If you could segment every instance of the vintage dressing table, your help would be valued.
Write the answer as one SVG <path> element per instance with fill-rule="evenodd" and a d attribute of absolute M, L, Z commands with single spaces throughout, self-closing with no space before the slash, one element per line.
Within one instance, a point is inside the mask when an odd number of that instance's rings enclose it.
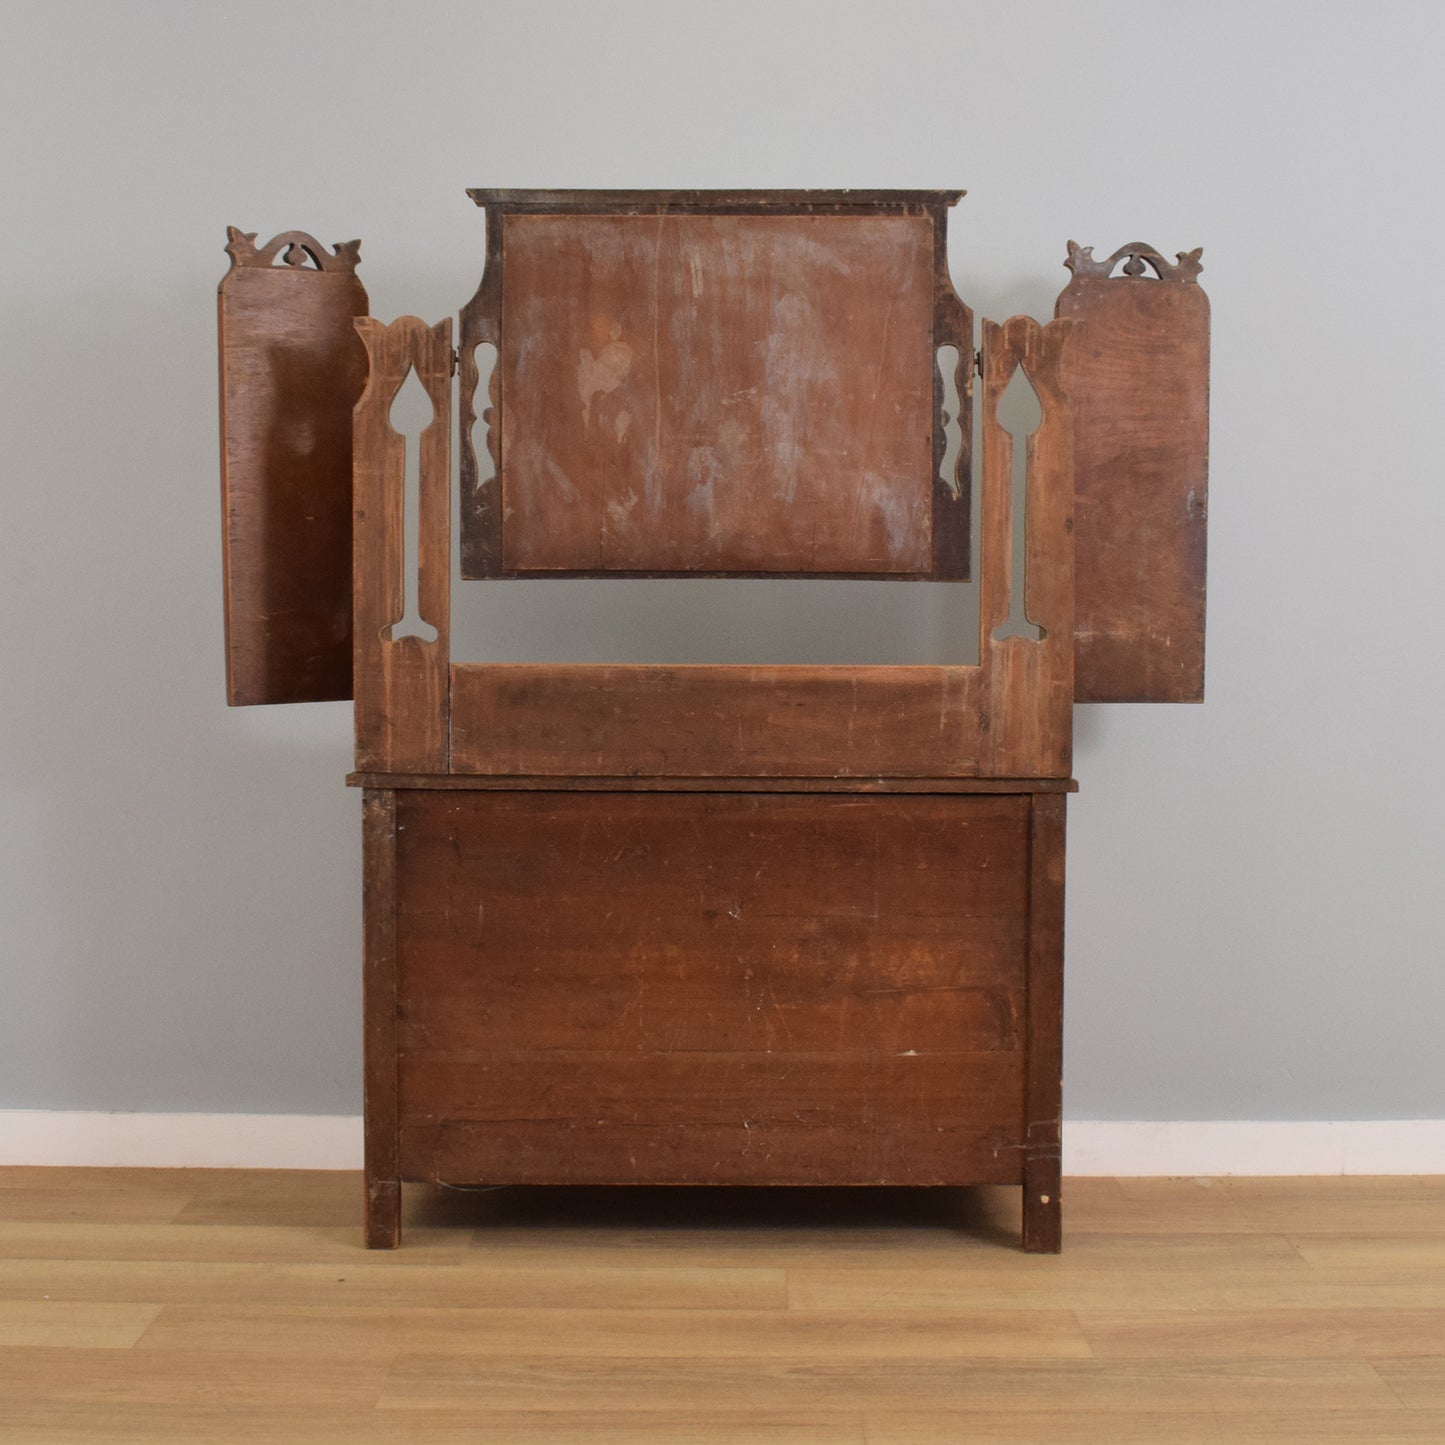
<path fill-rule="evenodd" d="M 301 232 L 269 242 L 232 230 L 220 302 L 228 679 L 232 704 L 354 698 L 364 834 L 366 1241 L 396 1246 L 402 1183 L 1022 1185 L 1024 1248 L 1059 1249 L 1065 811 L 1075 701 L 1189 701 L 1202 697 L 1208 314 L 1195 251 L 1171 263 L 1137 243 L 1102 261 L 1072 243 L 1055 320 L 975 321 L 949 279 L 945 223 L 960 191 L 588 192 L 473 191 L 486 216 L 486 265 L 459 324 L 369 318 L 355 242 L 329 250 Z M 461 576 L 491 587 L 536 577 L 821 577 L 943 581 L 978 588 L 977 663 L 931 666 L 459 664 L 449 655 L 453 439 L 459 444 Z M 417 444 L 414 522 L 406 518 L 406 444 L 390 422 L 397 393 L 414 373 L 434 411 Z M 1000 397 L 1021 372 L 1041 417 L 1021 448 L 999 418 Z M 974 445 L 981 449 L 976 579 L 971 579 Z M 1023 525 L 1015 547 L 1015 472 L 1025 476 Z"/>

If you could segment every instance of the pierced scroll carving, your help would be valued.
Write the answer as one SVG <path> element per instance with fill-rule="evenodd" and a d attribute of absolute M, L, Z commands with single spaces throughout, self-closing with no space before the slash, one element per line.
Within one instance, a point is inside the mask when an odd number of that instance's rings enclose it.
<path fill-rule="evenodd" d="M 1187 284 L 1195 282 L 1202 268 L 1202 248 L 1176 254 L 1176 264 L 1170 265 L 1157 250 L 1143 242 L 1130 242 L 1102 261 L 1094 258 L 1092 246 L 1080 246 L 1070 239 L 1065 266 L 1078 278 L 1092 277 L 1102 279 L 1111 277 L 1116 266 L 1123 260 L 1122 276 L 1132 278 L 1146 277 L 1146 263 L 1161 281 Z"/>
<path fill-rule="evenodd" d="M 245 233 L 235 226 L 227 227 L 228 243 L 225 249 L 232 259 L 233 266 L 263 269 L 274 267 L 279 259 L 281 265 L 293 269 L 305 269 L 308 259 L 316 271 L 347 273 L 354 272 L 359 261 L 360 239 L 336 243 L 330 251 L 307 232 L 296 230 L 280 233 L 264 246 L 256 246 L 257 233 Z"/>

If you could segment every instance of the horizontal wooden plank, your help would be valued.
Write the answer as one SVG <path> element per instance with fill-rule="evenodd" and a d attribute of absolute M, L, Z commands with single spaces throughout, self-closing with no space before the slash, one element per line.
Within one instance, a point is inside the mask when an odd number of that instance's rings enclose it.
<path fill-rule="evenodd" d="M 554 775 L 852 777 L 970 776 L 980 774 L 982 682 L 977 667 L 625 666 L 596 665 L 466 664 L 452 666 L 452 770 L 459 773 Z"/>
<path fill-rule="evenodd" d="M 1021 801 L 1007 798 L 890 800 L 795 796 L 502 794 L 434 793 L 403 801 L 399 835 L 402 861 L 400 1037 L 403 1048 L 509 1050 L 524 1036 L 531 1051 L 583 1048 L 762 1051 L 804 1046 L 921 1051 L 1018 1048 L 1024 981 L 1026 879 Z"/>
<path fill-rule="evenodd" d="M 1021 794 L 1079 791 L 1075 779 L 934 778 L 634 777 L 531 775 L 440 774 L 354 772 L 347 775 L 347 786 L 383 790 L 583 791 L 622 792 L 838 793 L 903 795 L 918 794 Z"/>
<path fill-rule="evenodd" d="M 823 1178 L 833 1185 L 1022 1183 L 1022 1154 L 1013 1131 L 987 1123 L 884 1132 L 856 1122 L 821 1126 L 787 1119 L 750 1119 L 704 1127 L 686 1122 L 686 1109 L 673 1107 L 678 1122 L 601 1125 L 580 1120 L 532 1119 L 404 1121 L 401 1130 L 402 1179 L 462 1184 L 527 1184 L 810 1185 Z M 1020 1088 L 1021 1066 L 997 1088 L 1000 1096 Z M 679 1085 L 689 1091 L 708 1086 L 710 1078 L 690 1077 Z M 988 1056 L 991 1068 L 1018 1056 Z M 773 1092 L 777 1080 L 760 1081 Z"/>
<path fill-rule="evenodd" d="M 165 1307 L 143 1343 L 150 1348 L 225 1352 L 244 1348 L 266 1321 L 272 1348 L 305 1351 L 322 1335 L 353 1359 L 381 1353 L 460 1353 L 510 1361 L 603 1359 L 694 1359 L 703 1351 L 713 1359 L 788 1358 L 799 1362 L 931 1358 L 1085 1358 L 1089 1351 L 1074 1316 L 1068 1311 L 1026 1308 L 853 1318 L 841 1313 L 798 1316 L 784 1309 L 641 1308 L 632 1310 L 535 1308 L 354 1306 L 338 1302 L 326 1305 L 271 1307 L 174 1305 Z"/>
<path fill-rule="evenodd" d="M 1241 1356 L 1228 1362 L 1058 1360 L 973 1361 L 922 1356 L 909 1360 L 841 1360 L 798 1367 L 785 1355 L 742 1360 L 697 1357 L 688 1361 L 629 1359 L 621 1369 L 617 1359 L 546 1360 L 527 1365 L 453 1353 L 402 1354 L 388 1374 L 379 1409 L 416 1411 L 469 1405 L 478 1411 L 523 1407 L 545 1398 L 592 1410 L 602 1421 L 618 1410 L 633 1410 L 640 1397 L 658 1405 L 681 1397 L 699 1408 L 727 1409 L 746 1398 L 753 1410 L 865 1408 L 890 1411 L 918 1408 L 921 1402 L 954 1412 L 1007 1409 L 1019 1416 L 1059 1413 L 1067 1419 L 1120 1407 L 1171 1414 L 1219 1410 L 1228 1422 L 1238 1413 L 1292 1408 L 1326 1414 L 1341 1409 L 1374 1410 L 1398 1405 L 1379 1376 L 1363 1361 L 1328 1360 L 1260 1361 Z M 953 1440 L 974 1440 L 972 1433 L 955 1433 Z"/>
<path fill-rule="evenodd" d="M 533 209 L 556 213 L 640 212 L 653 209 L 806 211 L 817 208 L 883 211 L 904 207 L 953 205 L 967 193 L 962 190 L 934 189 L 704 189 L 682 190 L 513 189 L 468 188 L 467 194 L 478 206 L 508 209 Z"/>
<path fill-rule="evenodd" d="M 820 981 L 783 968 L 755 970 L 742 964 L 712 973 L 692 968 L 677 951 L 662 955 L 626 989 L 616 987 L 617 960 L 628 956 L 604 934 L 593 951 L 565 944 L 546 971 L 518 963 L 518 957 L 537 957 L 499 940 L 500 967 L 463 970 L 452 955 L 441 952 L 408 971 L 401 1000 L 400 1047 L 407 1052 L 502 1049 L 522 1035 L 537 1055 L 586 1049 L 607 1037 L 618 1047 L 646 1047 L 642 1041 L 666 1039 L 668 1052 L 699 1053 L 715 1049 L 766 1054 L 785 1049 L 794 1036 L 858 1038 L 871 1026 L 881 1041 L 906 1041 L 915 1053 L 953 1052 L 961 1038 L 983 1053 L 1019 1048 L 1023 992 L 1018 988 L 918 983 L 856 990 L 852 980 L 832 971 Z"/>

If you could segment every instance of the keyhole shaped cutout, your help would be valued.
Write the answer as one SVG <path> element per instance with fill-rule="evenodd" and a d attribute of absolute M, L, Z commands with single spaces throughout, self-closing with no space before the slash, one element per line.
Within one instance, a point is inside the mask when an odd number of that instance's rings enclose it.
<path fill-rule="evenodd" d="M 435 420 L 435 407 L 412 366 L 397 392 L 388 416 L 389 425 L 404 440 L 403 515 L 403 615 L 381 630 L 382 639 L 393 643 L 411 635 L 429 643 L 437 640 L 437 628 L 420 616 L 418 604 L 419 586 L 420 436 Z"/>
<path fill-rule="evenodd" d="M 1023 368 L 1019 364 L 1006 386 L 997 406 L 997 417 L 1000 427 L 1009 435 L 1011 442 L 1011 478 L 1010 483 L 1011 553 L 1009 611 L 1007 618 L 991 633 L 994 642 L 1017 636 L 1037 641 L 1045 635 L 1044 629 L 1031 622 L 1026 616 L 1026 522 L 1029 438 L 1042 423 L 1043 413 L 1040 401 Z"/>

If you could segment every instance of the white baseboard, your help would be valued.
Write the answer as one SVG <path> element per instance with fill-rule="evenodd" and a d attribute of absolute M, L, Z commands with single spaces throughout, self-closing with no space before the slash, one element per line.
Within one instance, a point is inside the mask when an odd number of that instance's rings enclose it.
<path fill-rule="evenodd" d="M 1065 1121 L 1064 1173 L 1075 1176 L 1224 1176 L 1445 1174 L 1445 1119 L 1389 1121 Z M 0 1109 L 0 1165 L 354 1169 L 362 1164 L 362 1124 L 359 1116 L 121 1113 Z"/>
<path fill-rule="evenodd" d="M 1445 1174 L 1445 1119 L 1373 1121 L 1066 1121 L 1064 1128 L 1064 1173 L 1077 1176 L 1241 1176 Z"/>
<path fill-rule="evenodd" d="M 362 1158 L 362 1121 L 360 1116 L 86 1112 L 78 1111 L 0 1110 L 0 1165 L 142 1167 L 360 1169 Z"/>

